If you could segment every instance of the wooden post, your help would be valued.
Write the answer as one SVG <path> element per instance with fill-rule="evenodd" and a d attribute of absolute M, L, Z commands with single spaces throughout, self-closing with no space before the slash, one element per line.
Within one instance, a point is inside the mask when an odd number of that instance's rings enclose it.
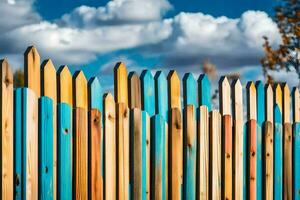
<path fill-rule="evenodd" d="M 128 81 L 129 87 L 128 85 L 129 93 L 129 107 L 130 109 L 137 108 L 141 109 L 141 86 L 139 77 L 136 72 L 130 72 L 128 76 Z"/>
<path fill-rule="evenodd" d="M 168 75 L 167 80 L 168 78 L 168 82 L 169 104 L 169 109 L 174 108 L 178 108 L 180 111 L 181 109 L 181 104 L 180 87 L 180 80 L 176 71 L 175 70 L 171 70 Z"/>
<path fill-rule="evenodd" d="M 14 150 L 13 141 L 14 143 L 13 126 L 13 115 L 14 111 L 13 106 L 13 74 L 8 63 L 6 59 L 0 61 L 1 68 L 0 70 L 1 78 L 0 99 L 1 103 L 0 107 L 1 115 L 1 124 L 0 122 L 1 129 L 0 152 L 0 199 L 13 199 L 14 192 L 13 183 Z"/>
<path fill-rule="evenodd" d="M 125 64 L 121 62 L 119 62 L 115 65 L 114 70 L 114 86 L 115 102 L 118 103 L 124 103 L 126 107 L 127 105 L 128 107 L 128 85 L 127 74 L 127 70 Z"/>
<path fill-rule="evenodd" d="M 222 183 L 221 176 L 221 143 L 222 145 L 221 136 L 221 116 L 219 112 L 215 110 L 212 110 L 210 114 L 210 146 L 209 144 L 210 150 L 210 160 L 209 167 L 211 170 L 210 177 L 210 181 L 209 192 L 211 195 L 211 199 L 213 200 L 217 200 L 221 199 L 221 187 Z"/>
<path fill-rule="evenodd" d="M 198 193 L 199 191 L 198 196 L 199 199 L 208 200 L 209 198 L 209 172 L 210 174 L 209 165 L 209 115 L 208 110 L 206 106 L 200 106 L 199 110 L 198 129 L 197 133 L 198 135 L 198 142 L 197 140 L 198 148 L 198 159 L 199 167 L 198 172 L 199 170 Z"/>
<path fill-rule="evenodd" d="M 243 181 L 244 176 L 243 167 L 243 161 L 244 157 L 243 146 L 244 134 L 243 127 L 244 123 L 243 118 L 243 95 L 242 86 L 239 79 L 238 79 L 234 81 L 232 85 L 233 97 L 232 108 L 233 106 L 233 126 L 234 150 L 233 154 L 234 170 L 234 183 L 233 190 L 234 190 L 233 194 L 236 200 L 237 199 L 243 199 L 244 194 L 243 187 Z"/>
<path fill-rule="evenodd" d="M 39 171 L 38 169 L 39 175 L 39 199 L 43 199 L 48 200 L 54 199 L 54 170 L 54 160 L 53 149 L 54 145 L 53 132 L 53 99 L 44 96 L 39 99 L 39 141 L 38 145 L 39 149 Z"/>
<path fill-rule="evenodd" d="M 196 174 L 197 148 L 197 138 L 195 113 L 195 109 L 194 105 L 187 105 L 185 106 L 184 115 L 184 120 L 183 143 L 183 159 L 184 164 L 183 171 L 183 199 L 189 199 L 193 200 L 196 199 L 196 182 L 197 178 Z"/>
<path fill-rule="evenodd" d="M 87 85 L 87 81 L 82 71 L 74 73 L 73 79 L 74 101 L 74 177 L 75 181 L 73 186 L 75 199 L 88 199 L 88 126 L 87 128 L 88 121 L 87 110 L 88 106 Z"/>
<path fill-rule="evenodd" d="M 293 194 L 294 200 L 299 200 L 300 198 L 300 169 L 300 142 L 300 96 L 298 88 L 294 88 L 293 93 L 293 109 L 294 113 L 293 136 Z"/>
<path fill-rule="evenodd" d="M 195 109 L 194 110 L 196 114 L 196 108 L 198 107 L 197 96 L 197 91 L 196 86 L 197 88 L 196 82 L 192 73 L 186 73 L 183 78 L 183 96 L 184 106 L 191 105 L 193 105 Z"/>
<path fill-rule="evenodd" d="M 211 110 L 211 84 L 209 79 L 207 75 L 205 74 L 203 74 L 199 76 L 198 83 L 198 91 L 199 105 L 203 105 L 207 106 L 209 113 Z"/>
<path fill-rule="evenodd" d="M 24 54 L 24 71 L 25 87 L 27 87 L 33 90 L 38 98 L 39 96 L 40 98 L 40 94 L 41 90 L 40 87 L 41 83 L 40 76 L 40 58 L 39 54 L 37 50 L 34 46 L 31 46 L 27 48 Z"/>
<path fill-rule="evenodd" d="M 155 97 L 156 105 L 155 103 L 156 109 L 156 114 L 160 114 L 165 120 L 166 121 L 168 121 L 168 111 L 169 113 L 168 106 L 168 87 L 167 80 L 163 72 L 162 71 L 158 71 L 155 75 L 155 90 L 156 94 Z"/>
<path fill-rule="evenodd" d="M 109 93 L 104 95 L 104 100 L 103 98 L 104 106 L 104 144 L 105 148 L 104 153 L 105 162 L 104 169 L 105 173 L 104 174 L 104 199 L 107 200 L 115 200 L 116 198 L 116 188 L 117 190 L 116 183 L 116 131 L 115 129 L 116 125 L 115 102 L 113 96 Z"/>

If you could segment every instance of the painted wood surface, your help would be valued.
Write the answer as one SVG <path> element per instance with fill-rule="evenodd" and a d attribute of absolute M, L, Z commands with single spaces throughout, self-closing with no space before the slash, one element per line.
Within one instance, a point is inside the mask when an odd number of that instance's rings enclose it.
<path fill-rule="evenodd" d="M 25 87 L 27 87 L 33 90 L 37 97 L 39 97 L 41 93 L 41 84 L 40 69 L 41 71 L 40 64 L 40 56 L 37 50 L 34 46 L 31 46 L 27 48 L 24 54 L 24 75 Z"/>
<path fill-rule="evenodd" d="M 57 74 L 58 101 L 60 103 L 66 103 L 70 105 L 71 106 L 73 106 L 73 91 L 72 80 L 72 76 L 67 66 L 61 66 L 58 71 Z"/>
<path fill-rule="evenodd" d="M 58 120 L 57 133 L 57 154 L 58 152 L 57 159 L 58 163 L 57 168 L 57 195 L 62 199 L 69 200 L 73 199 L 72 198 L 73 168 L 73 141 L 72 118 L 72 109 L 70 104 L 64 103 L 59 103 L 57 107 L 57 116 Z"/>
<path fill-rule="evenodd" d="M 299 200 L 300 198 L 300 158 L 300 123 L 298 122 L 296 122 L 293 127 L 293 199 L 295 200 Z"/>
<path fill-rule="evenodd" d="M 158 71 L 155 75 L 155 100 L 157 103 L 155 104 L 156 110 L 156 114 L 160 114 L 165 120 L 166 122 L 168 119 L 168 111 L 169 113 L 168 106 L 168 101 L 169 103 L 168 96 L 168 85 L 167 80 L 164 73 L 162 71 Z"/>
<path fill-rule="evenodd" d="M 292 125 L 289 123 L 285 123 L 283 127 L 283 131 L 284 135 L 283 139 L 284 145 L 284 157 L 283 164 L 284 162 L 283 171 L 283 178 L 284 176 L 283 182 L 284 194 L 284 198 L 285 200 L 292 199 L 293 180 L 292 169 Z"/>
<path fill-rule="evenodd" d="M 181 109 L 181 103 L 180 86 L 180 80 L 176 71 L 175 70 L 171 70 L 169 73 L 167 78 L 168 82 L 168 89 L 169 99 L 168 97 L 169 103 L 169 109 L 174 108 L 179 108 L 180 111 Z"/>
<path fill-rule="evenodd" d="M 124 103 L 127 107 L 128 105 L 128 85 L 127 74 L 127 70 L 125 64 L 121 62 L 119 62 L 115 65 L 114 70 L 114 86 L 115 102 L 118 103 Z"/>
<path fill-rule="evenodd" d="M 299 90 L 296 86 L 295 88 L 293 88 L 292 96 L 293 96 L 292 100 L 293 106 L 293 122 L 295 123 L 300 122 L 300 95 Z"/>
<path fill-rule="evenodd" d="M 193 105 L 195 109 L 196 108 L 198 107 L 198 103 L 197 101 L 198 97 L 197 92 L 197 88 L 196 81 L 192 73 L 186 73 L 183 78 L 183 98 L 184 106 L 191 105 Z"/>
<path fill-rule="evenodd" d="M 150 178 L 151 180 L 150 173 L 151 167 L 150 165 L 151 161 L 151 157 L 150 153 L 151 149 L 150 150 L 151 145 L 150 134 L 151 129 L 150 118 L 147 112 L 143 111 L 141 111 L 142 133 L 142 181 L 142 186 L 143 184 L 142 191 L 142 199 L 150 199 Z M 167 160 L 167 157 L 164 159 Z M 165 176 L 166 178 L 168 177 L 166 176 Z"/>
<path fill-rule="evenodd" d="M 197 152 L 197 138 L 195 113 L 195 109 L 194 105 L 186 105 L 184 111 L 184 118 L 183 141 L 183 164 L 184 162 L 183 171 L 183 199 L 189 199 L 191 200 L 196 199 L 196 182 L 197 178 L 196 174 Z"/>
<path fill-rule="evenodd" d="M 141 109 L 142 108 L 141 103 L 141 85 L 139 77 L 137 73 L 135 72 L 130 72 L 128 76 L 128 82 L 129 102 L 129 107 L 130 109 L 137 108 Z"/>
<path fill-rule="evenodd" d="M 142 94 L 141 92 L 142 102 L 142 109 L 146 111 L 149 115 L 150 117 L 154 115 L 155 113 L 155 88 L 154 79 L 152 75 L 150 70 L 144 70 L 141 75 L 140 77 L 141 83 L 141 88 Z"/>
<path fill-rule="evenodd" d="M 54 199 L 54 160 L 53 149 L 54 145 L 53 130 L 53 101 L 51 98 L 43 96 L 39 100 L 39 140 L 38 144 L 39 152 L 39 171 L 38 169 L 39 177 L 39 199 L 48 200 Z"/>
<path fill-rule="evenodd" d="M 102 113 L 103 111 L 102 93 L 102 89 L 98 78 L 96 77 L 92 77 L 88 82 L 88 87 L 89 105 L 89 109 L 96 109 Z"/>
<path fill-rule="evenodd" d="M 104 108 L 104 147 L 105 145 L 104 156 L 105 160 L 104 161 L 104 199 L 109 200 L 115 200 L 116 198 L 116 188 L 117 190 L 116 181 L 116 131 L 115 126 L 116 128 L 116 123 L 115 102 L 113 96 L 109 93 L 108 93 L 104 95 L 104 104 L 103 102 Z"/>
<path fill-rule="evenodd" d="M 102 129 L 102 121 L 101 112 L 97 109 L 91 109 L 89 112 L 89 146 L 89 160 L 89 184 L 88 182 L 89 188 L 89 199 L 94 200 L 104 199 L 103 198 L 103 187 L 102 164 L 102 147 L 103 141 L 102 143 L 103 138 Z"/>
<path fill-rule="evenodd" d="M 231 91 L 229 82 L 227 78 L 228 77 L 221 77 L 220 81 L 219 82 L 219 93 L 220 97 L 219 98 L 220 112 L 222 116 L 227 115 L 231 115 L 231 106 L 230 101 Z"/>
<path fill-rule="evenodd" d="M 209 112 L 210 110 L 211 112 L 211 84 L 209 78 L 207 74 L 202 74 L 199 76 L 198 83 L 198 92 L 199 104 L 200 106 L 203 105 L 207 106 Z"/>
<path fill-rule="evenodd" d="M 6 59 L 0 61 L 1 69 L 0 68 L 1 80 L 0 97 L 1 105 L 0 103 L 1 121 L 0 126 L 1 126 L 0 157 L 1 155 L 0 170 L 0 195 L 1 199 L 12 199 L 14 194 L 13 183 L 13 170 L 14 162 L 13 158 L 14 154 L 14 148 L 13 144 L 14 140 L 13 127 L 13 115 L 14 111 L 13 104 L 13 74 L 11 69 Z"/>
<path fill-rule="evenodd" d="M 263 181 L 264 179 L 263 187 L 264 185 L 263 189 L 264 193 L 263 198 L 267 200 L 273 200 L 273 167 L 273 159 L 274 155 L 273 142 L 273 125 L 271 122 L 267 121 L 265 122 L 264 131 L 264 172 L 263 177 L 264 175 Z"/>
<path fill-rule="evenodd" d="M 256 194 L 256 181 L 257 183 L 256 177 L 257 173 L 256 172 L 256 159 L 256 130 L 257 132 L 256 125 L 256 120 L 252 119 L 251 118 L 248 122 L 248 154 L 249 164 L 248 179 L 249 183 L 248 199 L 251 200 L 255 200 L 257 195 Z"/>

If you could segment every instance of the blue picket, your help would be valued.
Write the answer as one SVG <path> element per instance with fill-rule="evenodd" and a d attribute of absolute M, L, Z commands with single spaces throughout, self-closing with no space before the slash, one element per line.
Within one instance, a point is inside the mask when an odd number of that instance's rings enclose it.
<path fill-rule="evenodd" d="M 160 114 L 164 119 L 166 122 L 168 119 L 168 85 L 167 80 L 165 75 L 162 71 L 158 71 L 155 75 L 155 90 L 156 96 L 155 94 L 156 106 L 156 114 Z"/>
<path fill-rule="evenodd" d="M 53 199 L 53 168 L 54 164 L 53 159 L 53 102 L 51 98 L 43 96 L 39 100 L 39 145 L 38 143 L 39 152 L 39 199 L 45 200 L 49 200 Z"/>
<path fill-rule="evenodd" d="M 143 70 L 143 71 L 140 77 L 141 82 L 141 86 L 142 94 L 141 93 L 142 101 L 142 109 L 146 111 L 149 115 L 150 117 L 154 115 L 155 115 L 155 92 L 154 79 L 152 75 L 150 70 Z"/>
<path fill-rule="evenodd" d="M 275 128 L 274 135 L 274 200 L 281 200 L 283 197 L 283 167 L 282 169 L 283 163 L 283 142 L 282 123 L 282 115 L 280 109 L 277 104 L 276 106 L 275 104 L 274 115 L 274 124 Z"/>
<path fill-rule="evenodd" d="M 194 77 L 192 73 L 186 73 L 183 78 L 183 96 L 184 106 L 189 105 L 194 105 L 194 108 L 196 108 L 198 107 L 197 98 L 196 79 L 195 81 Z"/>
<path fill-rule="evenodd" d="M 22 147 L 22 90 L 21 88 L 17 88 L 14 92 L 14 178 L 14 199 L 17 200 L 21 200 L 22 198 Z"/>
<path fill-rule="evenodd" d="M 147 170 L 149 170 L 147 167 L 147 144 L 148 146 L 147 137 L 147 112 L 143 111 L 141 112 L 142 118 L 141 117 L 142 125 L 142 156 L 141 154 L 142 160 L 142 200 L 146 200 L 147 198 L 147 174 L 149 174 Z M 148 156 L 150 156 L 149 154 Z M 150 178 L 149 176 L 148 178 Z"/>
<path fill-rule="evenodd" d="M 72 168 L 73 170 L 72 163 L 73 158 L 72 139 L 72 109 L 70 105 L 65 103 L 61 103 L 57 105 L 57 116 L 58 120 L 57 127 L 57 155 L 58 153 L 57 159 L 58 163 L 57 170 L 57 193 L 60 198 L 66 200 L 72 200 L 72 181 L 73 183 L 72 174 Z"/>
<path fill-rule="evenodd" d="M 90 109 L 97 109 L 102 113 L 103 113 L 102 90 L 101 86 L 97 77 L 93 77 L 89 80 L 88 84 L 89 94 L 89 101 Z"/>
<path fill-rule="evenodd" d="M 204 105 L 206 105 L 208 109 L 209 113 L 211 110 L 211 84 L 209 79 L 207 75 L 205 74 L 201 74 L 198 79 L 198 90 L 199 106 Z"/>
<path fill-rule="evenodd" d="M 263 159 L 262 144 L 262 138 L 264 138 L 262 129 L 265 119 L 265 90 L 262 81 L 258 81 L 257 83 L 256 81 L 257 102 L 257 125 L 256 150 L 256 181 L 257 179 L 256 186 L 256 198 L 257 200 L 261 200 L 263 194 L 262 190 L 263 172 L 263 162 L 262 157 Z"/>
<path fill-rule="evenodd" d="M 22 166 L 21 164 L 22 168 L 22 195 L 21 199 L 27 200 L 26 199 L 26 193 L 27 189 L 26 180 L 26 157 L 27 147 L 26 143 L 27 139 L 27 130 L 26 132 L 27 126 L 26 128 L 27 122 L 27 100 L 28 90 L 27 88 L 23 88 L 21 97 L 22 96 L 21 100 L 22 102 L 21 108 L 22 106 L 22 113 L 21 111 L 22 117 L 22 128 L 21 133 L 22 131 L 22 139 L 21 137 L 22 146 L 21 144 L 22 150 L 21 149 L 22 156 L 22 160 L 21 158 Z"/>
<path fill-rule="evenodd" d="M 300 200 L 300 169 L 299 171 L 300 167 L 300 123 L 298 122 L 296 122 L 293 127 L 293 192 L 294 200 Z"/>

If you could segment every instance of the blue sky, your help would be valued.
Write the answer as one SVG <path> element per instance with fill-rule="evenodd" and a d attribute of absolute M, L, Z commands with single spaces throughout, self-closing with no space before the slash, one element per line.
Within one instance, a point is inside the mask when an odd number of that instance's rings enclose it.
<path fill-rule="evenodd" d="M 272 45 L 276 46 L 281 42 L 276 25 L 272 20 L 274 6 L 278 4 L 278 0 L 190 0 L 186 1 L 180 0 L 31 0 L 2 0 L 0 4 L 0 12 L 11 20 L 0 19 L 0 45 L 5 48 L 0 49 L 0 56 L 8 58 L 14 69 L 18 68 L 23 65 L 22 54 L 27 46 L 34 44 L 38 49 L 43 59 L 50 57 L 53 61 L 56 67 L 65 64 L 69 65 L 72 71 L 80 69 L 84 70 L 88 77 L 99 76 L 102 84 L 109 91 L 112 87 L 112 72 L 114 64 L 118 61 L 124 61 L 129 69 L 139 72 L 146 67 L 155 70 L 165 70 L 176 69 L 181 75 L 190 70 L 197 77 L 202 71 L 202 64 L 204 60 L 209 60 L 217 66 L 218 75 L 233 72 L 239 72 L 244 82 L 251 79 L 262 79 L 259 61 L 263 54 L 262 47 L 263 41 L 262 36 L 268 36 Z M 287 74 L 278 74 L 277 79 L 285 79 Z"/>

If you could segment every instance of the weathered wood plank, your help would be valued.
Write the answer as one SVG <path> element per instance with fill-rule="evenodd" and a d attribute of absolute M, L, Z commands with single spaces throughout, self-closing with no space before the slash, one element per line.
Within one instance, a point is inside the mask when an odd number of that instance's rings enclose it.
<path fill-rule="evenodd" d="M 296 122 L 293 126 L 293 199 L 295 200 L 299 200 L 300 198 L 300 158 L 300 123 Z"/>
<path fill-rule="evenodd" d="M 182 171 L 183 173 L 183 166 L 182 168 L 183 162 L 183 154 L 182 156 L 183 148 L 183 139 L 182 130 L 181 113 L 179 108 L 177 107 L 171 109 L 170 116 L 170 121 L 169 142 L 170 140 L 169 146 L 169 150 L 171 151 L 169 156 L 170 160 L 169 165 L 170 163 L 169 176 L 169 198 L 176 200 L 181 199 L 182 181 L 183 176 Z M 171 102 L 171 106 L 174 105 Z"/>
<path fill-rule="evenodd" d="M 186 73 L 183 78 L 183 97 L 184 107 L 186 107 L 188 105 L 193 105 L 195 109 L 196 108 L 198 107 L 197 97 L 198 99 L 197 93 L 197 89 L 196 81 L 192 73 Z M 195 110 L 194 110 L 195 112 L 197 111 Z"/>
<path fill-rule="evenodd" d="M 198 91 L 199 105 L 203 105 L 207 106 L 209 112 L 210 110 L 211 112 L 211 84 L 209 79 L 207 75 L 205 74 L 203 74 L 199 76 L 198 81 Z"/>
<path fill-rule="evenodd" d="M 184 111 L 184 115 L 183 148 L 183 164 L 184 162 L 183 171 L 183 199 L 189 199 L 191 200 L 196 199 L 196 177 L 197 145 L 196 119 L 194 118 L 196 117 L 195 113 L 195 109 L 194 105 L 186 105 Z"/>
<path fill-rule="evenodd" d="M 168 106 L 168 85 L 167 80 L 163 72 L 162 71 L 158 71 L 155 75 L 155 90 L 156 94 L 155 97 L 156 105 L 155 103 L 156 109 L 156 114 L 160 114 L 165 120 L 166 122 L 168 119 L 168 111 L 169 113 Z"/>
<path fill-rule="evenodd" d="M 266 121 L 268 121 L 272 123 L 273 123 L 274 119 L 273 115 L 274 109 L 274 98 L 273 89 L 271 85 L 269 84 L 267 84 L 265 89 L 266 91 L 266 118 L 265 116 Z"/>
<path fill-rule="evenodd" d="M 292 199 L 293 182 L 292 167 L 292 125 L 289 123 L 285 123 L 283 127 L 284 133 L 284 157 L 283 164 L 284 162 L 283 171 L 283 177 L 284 199 L 287 200 Z"/>
<path fill-rule="evenodd" d="M 248 124 L 248 151 L 249 167 L 248 171 L 249 177 L 249 183 L 248 199 L 251 200 L 255 200 L 257 195 L 256 194 L 256 151 L 256 120 L 252 119 L 249 119 Z"/>
<path fill-rule="evenodd" d="M 102 150 L 103 139 L 102 130 L 102 120 L 101 113 L 98 109 L 94 108 L 92 108 L 89 112 L 89 148 L 89 199 L 94 200 L 104 199 L 103 198 L 103 188 L 102 165 L 102 161 L 103 157 Z"/>
<path fill-rule="evenodd" d="M 33 90 L 37 96 L 38 98 L 40 95 L 41 90 L 40 88 L 41 84 L 40 71 L 40 58 L 39 54 L 37 50 L 34 46 L 31 46 L 27 48 L 24 54 L 24 71 L 25 87 L 27 87 Z"/>
<path fill-rule="evenodd" d="M 199 199 L 208 200 L 209 198 L 209 167 L 209 115 L 208 110 L 206 106 L 200 106 L 199 111 L 199 118 L 197 122 L 198 124 L 198 128 L 197 132 L 198 136 L 198 156 L 199 170 L 198 168 L 199 173 L 198 190 L 199 191 L 198 196 Z"/>
<path fill-rule="evenodd" d="M 54 124 L 53 117 L 53 100 L 48 97 L 44 96 L 39 99 L 39 141 L 38 145 L 39 149 L 39 185 L 38 183 L 39 189 L 39 199 L 48 200 L 54 199 L 54 159 L 53 150 L 54 146 L 53 129 L 53 122 Z"/>
<path fill-rule="evenodd" d="M 227 115 L 231 115 L 231 102 L 230 98 L 231 96 L 230 85 L 228 80 L 227 77 L 222 77 L 219 82 L 219 97 L 220 103 L 219 101 L 220 112 L 222 116 Z"/>
<path fill-rule="evenodd" d="M 256 91 L 255 84 L 251 81 L 252 82 L 248 82 L 247 87 L 247 116 L 248 120 L 256 120 L 257 118 L 257 104 Z"/>
<path fill-rule="evenodd" d="M 290 97 L 290 91 L 288 86 L 286 82 L 283 86 L 282 90 L 283 94 L 283 123 L 291 123 L 291 122 L 290 115 L 291 117 L 290 106 L 291 102 Z"/>
<path fill-rule="evenodd" d="M 222 142 L 221 137 L 222 139 L 221 132 L 221 116 L 219 112 L 215 110 L 212 110 L 210 114 L 210 146 L 209 144 L 210 150 L 210 163 L 209 167 L 211 170 L 210 176 L 211 174 L 210 181 L 209 192 L 211 195 L 211 199 L 213 200 L 217 200 L 221 199 L 221 187 L 222 183 L 221 176 L 221 146 Z"/>
<path fill-rule="evenodd" d="M 150 70 L 144 70 L 140 76 L 142 92 L 141 96 L 142 98 L 142 109 L 146 111 L 149 115 L 150 117 L 154 115 L 155 113 L 155 89 L 154 80 Z"/>
<path fill-rule="evenodd" d="M 88 109 L 88 88 L 87 81 L 83 72 L 81 71 L 77 71 L 73 76 L 73 101 L 73 107 L 76 108 L 82 108 L 86 110 Z"/>
<path fill-rule="evenodd" d="M 128 107 L 128 85 L 127 74 L 127 70 L 125 64 L 121 62 L 119 62 L 115 65 L 114 70 L 114 86 L 115 102 L 118 103 L 124 103 L 126 107 L 127 105 Z"/>
<path fill-rule="evenodd" d="M 57 86 L 58 96 L 58 102 L 61 103 L 66 103 L 70 105 L 71 106 L 73 106 L 73 93 L 72 80 L 72 76 L 67 66 L 61 66 L 58 71 L 57 74 L 57 82 L 58 88 Z"/>
<path fill-rule="evenodd" d="M 102 113 L 103 111 L 102 93 L 102 89 L 99 81 L 97 77 L 93 77 L 89 80 L 88 84 L 88 88 L 89 104 L 89 109 L 96 109 Z"/>
<path fill-rule="evenodd" d="M 273 146 L 273 125 L 271 122 L 267 121 L 265 122 L 264 137 L 264 182 L 263 186 L 264 185 L 263 189 L 264 193 L 263 198 L 266 200 L 273 200 L 273 151 L 274 153 Z"/>
<path fill-rule="evenodd" d="M 243 148 L 243 139 L 244 135 L 243 126 L 244 123 L 243 118 L 244 113 L 243 112 L 243 95 L 242 86 L 239 79 L 236 79 L 232 84 L 233 100 L 232 104 L 233 110 L 233 120 L 234 150 L 233 154 L 234 170 L 234 184 L 233 188 L 234 192 L 233 193 L 235 198 L 238 199 L 243 199 L 243 165 L 243 159 L 244 155 Z"/>
<path fill-rule="evenodd" d="M 117 158 L 117 198 L 120 199 L 129 199 L 130 195 L 129 165 L 129 143 L 129 111 L 125 103 L 116 103 L 116 136 Z"/>
<path fill-rule="evenodd" d="M 104 147 L 105 145 L 104 156 L 105 160 L 104 169 L 105 173 L 104 174 L 104 199 L 109 200 L 115 200 L 116 198 L 116 188 L 117 190 L 116 183 L 116 131 L 115 129 L 116 125 L 115 102 L 113 96 L 109 93 L 104 95 L 104 101 L 103 99 L 104 105 Z"/>
<path fill-rule="evenodd" d="M 129 99 L 129 107 L 130 109 L 137 108 L 141 109 L 142 108 L 141 104 L 141 86 L 139 77 L 136 72 L 130 72 L 128 76 L 128 81 L 129 87 L 128 85 Z"/>
<path fill-rule="evenodd" d="M 0 127 L 1 125 L 0 156 L 0 195 L 1 199 L 13 199 L 14 190 L 13 187 L 13 171 L 14 161 L 13 157 L 14 153 L 14 146 L 13 141 L 14 143 L 13 124 L 13 115 L 14 111 L 13 104 L 13 74 L 11 69 L 6 59 L 0 61 L 1 68 L 0 71 L 1 77 L 0 100 L 1 101 L 0 106 L 1 120 Z"/>
<path fill-rule="evenodd" d="M 293 95 L 292 93 L 293 97 L 293 117 L 294 123 L 296 122 L 300 122 L 300 95 L 299 90 L 296 86 L 294 89 L 293 87 L 293 93 L 292 91 Z"/>
<path fill-rule="evenodd" d="M 179 108 L 180 111 L 181 109 L 181 104 L 180 87 L 180 80 L 176 71 L 175 70 L 171 70 L 169 73 L 167 78 L 168 82 L 169 105 L 169 109 L 175 108 Z"/>
<path fill-rule="evenodd" d="M 146 111 L 141 111 L 142 123 L 142 182 L 143 186 L 142 191 L 142 199 L 145 200 L 143 199 L 149 200 L 150 198 L 150 172 L 151 168 L 150 163 L 151 156 L 150 154 L 151 148 L 150 150 L 151 144 L 150 135 L 151 127 L 150 122 L 150 118 Z M 167 160 L 167 157 L 164 159 Z M 165 177 L 167 178 L 167 174 Z M 166 191 L 167 193 L 167 188 Z"/>

